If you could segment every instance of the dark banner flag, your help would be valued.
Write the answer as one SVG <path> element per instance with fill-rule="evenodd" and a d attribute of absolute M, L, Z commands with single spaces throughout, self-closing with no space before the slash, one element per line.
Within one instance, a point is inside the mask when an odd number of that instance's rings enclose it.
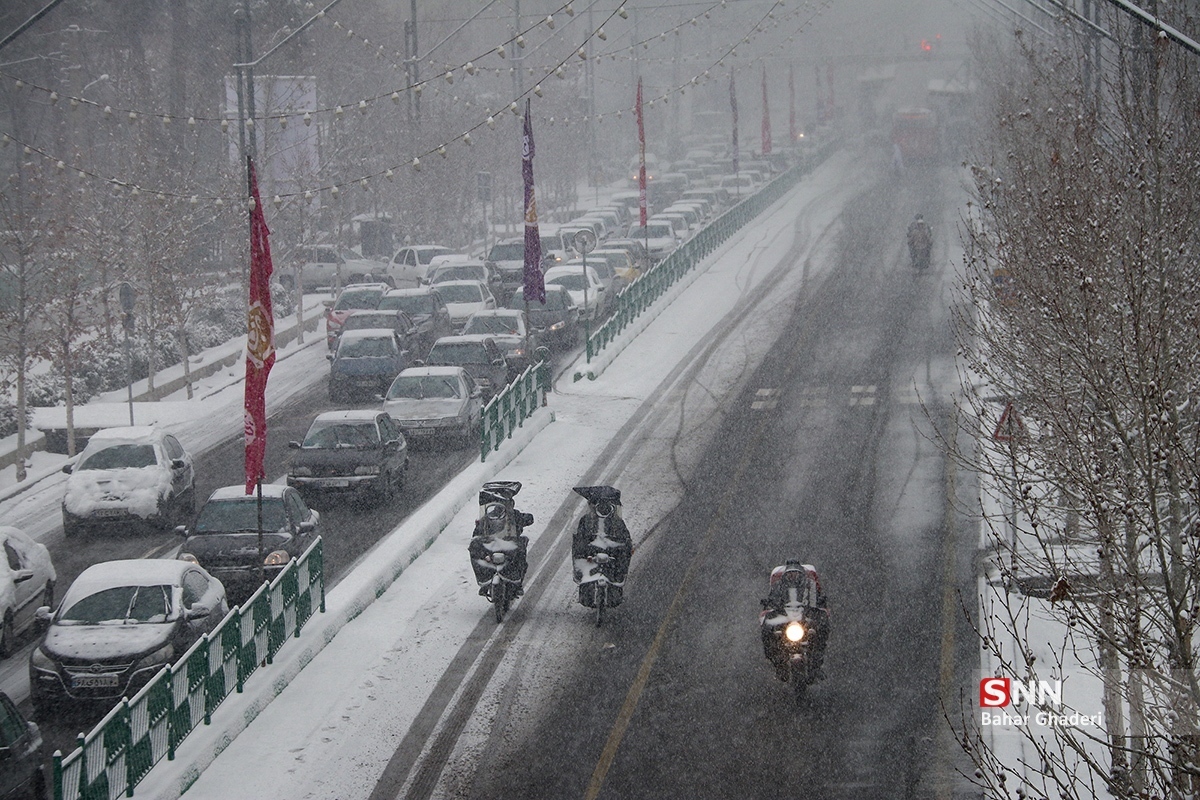
<path fill-rule="evenodd" d="M 789 66 L 789 136 L 790 142 L 794 144 L 799 138 L 799 133 L 797 129 L 795 102 L 794 66 Z"/>
<path fill-rule="evenodd" d="M 766 77 L 765 66 L 762 71 L 762 115 L 761 138 L 761 151 L 764 155 L 772 153 L 772 142 Z"/>
<path fill-rule="evenodd" d="M 533 163 L 535 147 L 532 129 L 530 101 L 527 97 L 524 121 L 522 163 L 525 213 L 524 222 L 524 249 L 523 296 L 526 301 L 536 301 L 544 304 L 546 297 L 544 279 L 541 267 L 542 258 L 534 184 Z"/>
<path fill-rule="evenodd" d="M 739 171 L 738 119 L 738 115 L 735 86 L 733 71 L 731 69 L 729 89 L 733 123 L 732 124 L 732 159 L 733 173 L 736 175 Z"/>
<path fill-rule="evenodd" d="M 263 463 L 266 445 L 267 423 L 265 407 L 265 392 L 268 376 L 275 360 L 273 317 L 270 289 L 270 282 L 273 269 L 266 223 L 253 162 L 248 158 L 248 176 L 251 201 L 250 218 L 251 237 L 248 318 L 248 334 L 245 383 L 244 420 L 246 493 L 251 495 L 256 484 L 265 477 Z"/>
<path fill-rule="evenodd" d="M 639 77 L 637 86 L 636 103 L 636 116 L 639 144 L 639 169 L 638 180 L 639 202 L 639 224 L 644 227 L 647 223 L 647 178 L 645 160 L 645 141 L 643 107 L 643 94 L 641 77 Z"/>

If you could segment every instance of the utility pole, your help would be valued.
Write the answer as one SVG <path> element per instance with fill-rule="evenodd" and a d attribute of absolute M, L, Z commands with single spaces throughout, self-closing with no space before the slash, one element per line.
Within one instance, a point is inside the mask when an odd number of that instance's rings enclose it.
<path fill-rule="evenodd" d="M 415 87 L 419 80 L 419 51 L 417 31 L 417 0 L 411 0 L 410 20 L 406 24 L 406 71 L 410 87 Z M 413 88 L 409 88 L 409 101 L 410 119 L 419 120 L 420 114 L 420 98 Z"/>
<path fill-rule="evenodd" d="M 523 49 L 518 45 L 513 52 L 514 98 L 518 100 L 524 93 L 524 80 L 522 72 L 523 70 Z M 519 36 L 521 33 L 521 23 L 520 0 L 514 0 L 515 26 L 514 35 Z"/>

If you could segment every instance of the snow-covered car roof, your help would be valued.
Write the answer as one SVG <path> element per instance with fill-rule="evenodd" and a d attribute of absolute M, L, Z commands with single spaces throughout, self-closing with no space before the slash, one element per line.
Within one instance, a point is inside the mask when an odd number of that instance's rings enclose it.
<path fill-rule="evenodd" d="M 449 336 L 441 337 L 435 342 L 434 347 L 442 344 L 446 344 L 479 343 L 488 340 L 495 340 L 494 334 L 460 334 Z"/>
<path fill-rule="evenodd" d="M 312 422 L 353 421 L 374 421 L 381 412 L 377 409 L 354 409 L 350 410 L 339 410 L 320 413 Z"/>
<path fill-rule="evenodd" d="M 500 308 L 494 309 L 482 309 L 474 313 L 471 317 L 500 317 L 521 316 L 524 312 L 518 309 Z"/>
<path fill-rule="evenodd" d="M 385 293 L 384 297 L 426 296 L 437 290 L 431 286 L 421 286 L 412 288 L 392 289 Z"/>
<path fill-rule="evenodd" d="M 175 559 L 126 559 L 103 562 L 88 567 L 74 581 L 63 599 L 63 607 L 69 607 L 72 601 L 88 596 L 102 590 L 115 587 L 136 586 L 179 585 L 183 574 L 190 568 L 195 569 L 195 565 Z"/>
<path fill-rule="evenodd" d="M 576 277 L 580 275 L 582 266 L 582 262 L 575 262 L 577 263 L 554 267 L 548 270 L 544 274 L 544 281 L 548 282 L 560 277 Z M 587 269 L 590 274 L 596 272 L 593 266 L 588 265 Z"/>
<path fill-rule="evenodd" d="M 454 366 L 424 366 L 422 367 L 411 367 L 401 371 L 398 377 L 434 377 L 457 376 L 465 373 L 462 367 Z"/>
<path fill-rule="evenodd" d="M 253 498 L 256 494 L 246 495 L 245 486 L 240 484 L 218 488 L 209 496 L 209 500 L 225 500 L 237 498 Z M 288 486 L 282 484 L 265 483 L 261 484 L 263 498 L 281 498 Z"/>
<path fill-rule="evenodd" d="M 383 338 L 394 339 L 396 335 L 395 331 L 391 329 L 379 328 L 367 328 L 345 331 L 342 333 L 340 338 L 342 343 L 364 339 L 374 339 Z"/>
<path fill-rule="evenodd" d="M 107 446 L 114 444 L 140 443 L 152 443 L 158 441 L 163 434 L 158 429 L 151 426 L 127 426 L 121 427 L 101 429 L 89 437 L 89 449 L 92 444 Z"/>

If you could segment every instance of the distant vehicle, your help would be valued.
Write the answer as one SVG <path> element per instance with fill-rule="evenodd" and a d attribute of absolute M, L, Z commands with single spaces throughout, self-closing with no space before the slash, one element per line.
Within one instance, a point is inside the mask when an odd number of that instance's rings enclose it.
<path fill-rule="evenodd" d="M 25 798 L 40 800 L 47 797 L 47 784 L 44 771 L 45 758 L 43 737 L 37 725 L 26 718 L 7 694 L 0 692 L 0 774 L 0 796 L 6 800 Z"/>
<path fill-rule="evenodd" d="M 386 293 L 379 303 L 378 310 L 400 310 L 407 314 L 416 328 L 416 351 L 422 359 L 437 338 L 451 334 L 452 330 L 449 311 L 437 290 L 427 286 L 413 288 L 392 290 Z"/>
<path fill-rule="evenodd" d="M 421 353 L 419 332 L 410 317 L 404 312 L 398 309 L 378 309 L 354 311 L 344 321 L 341 331 L 373 329 L 391 329 L 395 333 L 400 349 L 408 351 L 415 358 Z M 329 344 L 330 350 L 336 346 L 336 336 Z"/>
<path fill-rule="evenodd" d="M 543 270 L 565 262 L 568 258 L 568 252 L 571 248 L 570 243 L 566 241 L 561 233 L 557 230 L 552 230 L 539 226 L 540 241 L 543 260 Z M 517 283 L 523 283 L 523 274 L 521 280 Z"/>
<path fill-rule="evenodd" d="M 479 311 L 468 320 L 463 335 L 482 334 L 491 335 L 503 352 L 509 368 L 509 380 L 513 379 L 533 363 L 533 354 L 538 346 L 537 334 L 527 327 L 524 311 L 504 308 Z"/>
<path fill-rule="evenodd" d="M 595 250 L 588 254 L 589 267 L 595 261 L 604 260 L 612 272 L 616 289 L 606 284 L 606 291 L 611 291 L 614 295 L 620 292 L 640 274 L 640 270 L 636 267 L 630 250 L 616 247 L 610 247 L 606 241 L 604 248 Z"/>
<path fill-rule="evenodd" d="M 648 183 L 655 180 L 660 172 L 658 158 L 652 153 L 645 153 L 646 180 Z M 632 186 L 637 187 L 639 183 L 639 175 L 641 163 L 641 156 L 636 156 L 630 160 L 628 170 L 629 179 Z"/>
<path fill-rule="evenodd" d="M 229 611 L 224 586 L 204 569 L 189 562 L 171 559 L 132 559 L 103 562 L 86 568 L 73 582 L 55 613 L 43 605 L 37 612 L 39 625 L 46 625 L 46 636 L 30 655 L 30 696 L 37 716 L 44 719 L 60 706 L 100 703 L 107 709 L 122 697 L 131 697 L 166 665 L 173 664 L 196 640 L 216 627 Z"/>
<path fill-rule="evenodd" d="M 410 365 L 414 357 L 407 351 L 401 351 L 394 333 L 391 329 L 367 329 L 346 332 L 340 339 L 334 352 L 327 355 L 330 362 L 330 374 L 329 391 L 331 402 L 342 402 L 354 395 L 376 396 L 384 392 L 398 373 Z"/>
<path fill-rule="evenodd" d="M 573 346 L 579 340 L 579 331 L 580 311 L 566 287 L 553 284 L 545 286 L 546 294 L 545 303 L 533 302 L 529 304 L 528 318 L 531 329 L 536 333 L 541 344 L 554 348 L 565 348 Z M 510 302 L 519 305 L 523 304 L 522 294 L 519 289 Z"/>
<path fill-rule="evenodd" d="M 648 251 L 652 261 L 656 263 L 664 259 L 678 247 L 680 242 L 676 234 L 674 225 L 666 221 L 659 222 L 648 220 L 646 227 L 639 224 L 631 225 L 627 233 L 627 238 L 642 242 Z"/>
<path fill-rule="evenodd" d="M 497 303 L 490 289 L 478 281 L 459 281 L 455 280 L 437 284 L 437 290 L 445 304 L 450 315 L 452 330 L 461 331 L 468 318 L 477 311 L 496 307 Z"/>
<path fill-rule="evenodd" d="M 394 254 L 387 267 L 387 275 L 395 287 L 413 287 L 427 282 L 428 266 L 435 257 L 452 254 L 454 250 L 440 245 L 415 245 L 401 248 Z"/>
<path fill-rule="evenodd" d="M 485 403 L 502 390 L 507 383 L 509 371 L 503 352 L 493 338 L 487 335 L 457 335 L 439 339 L 430 351 L 427 366 L 457 366 L 466 370 L 478 386 Z"/>
<path fill-rule="evenodd" d="M 0 543 L 3 547 L 5 559 L 0 565 L 0 656 L 8 658 L 14 652 L 16 643 L 25 632 L 35 625 L 35 610 L 41 605 L 53 605 L 57 577 L 48 549 L 15 527 L 0 526 Z M 3 738 L 0 734 L 0 747 Z"/>
<path fill-rule="evenodd" d="M 651 262 L 649 255 L 644 245 L 643 241 L 626 238 L 611 239 L 603 245 L 605 249 L 621 249 L 627 251 L 630 255 L 635 273 L 627 277 L 631 282 L 639 275 L 650 268 Z"/>
<path fill-rule="evenodd" d="M 288 485 L 296 489 L 310 502 L 336 497 L 357 499 L 366 498 L 378 503 L 389 502 L 404 484 L 409 462 L 407 443 L 401 429 L 391 417 L 380 409 L 327 411 L 313 420 L 302 442 L 289 442 L 293 452 L 287 476 Z"/>
<path fill-rule="evenodd" d="M 488 287 L 489 291 L 495 296 L 502 291 L 500 273 L 495 269 L 484 262 L 475 260 L 436 264 L 431 266 L 428 282 L 433 287 L 451 281 L 460 281 L 465 280 L 478 281 Z"/>
<path fill-rule="evenodd" d="M 326 311 L 325 317 L 327 342 L 331 336 L 336 340 L 343 322 L 350 313 L 357 310 L 368 310 L 376 308 L 381 297 L 390 288 L 384 283 L 368 283 L 364 284 L 351 284 L 344 287 L 333 301 L 325 301 Z"/>
<path fill-rule="evenodd" d="M 400 373 L 386 393 L 382 408 L 399 426 L 411 443 L 443 436 L 454 436 L 465 440 L 468 444 L 478 442 L 483 394 L 469 373 L 460 366 L 427 366 L 409 368 Z"/>
<path fill-rule="evenodd" d="M 667 222 L 672 225 L 676 236 L 681 243 L 687 240 L 693 233 L 689 222 L 686 216 L 677 213 L 664 211 L 657 214 L 650 218 L 649 222 Z"/>
<path fill-rule="evenodd" d="M 518 286 L 522 284 L 523 280 L 525 248 L 524 237 L 503 240 L 493 245 L 487 255 L 487 263 L 495 269 L 500 278 L 501 299 L 505 298 Z"/>
<path fill-rule="evenodd" d="M 258 542 L 258 494 L 247 495 L 243 484 L 216 489 L 203 505 L 194 523 L 175 529 L 184 539 L 176 558 L 201 566 L 222 583 L 230 597 L 240 603 L 249 597 L 264 580 L 273 580 L 293 558 L 299 558 L 320 533 L 320 513 L 310 509 L 296 489 L 278 484 L 263 483 L 262 490 L 263 557 L 260 561 Z"/>
<path fill-rule="evenodd" d="M 568 264 L 548 270 L 543 279 L 547 286 L 553 284 L 562 286 L 570 292 L 573 301 L 580 309 L 580 317 L 585 320 L 594 320 L 600 315 L 605 303 L 603 284 L 593 267 L 589 265 L 585 270 L 581 267 Z"/>
<path fill-rule="evenodd" d="M 603 255 L 594 257 L 592 252 L 586 260 L 588 272 L 594 272 L 600 284 L 599 291 L 599 304 L 596 316 L 606 316 L 615 306 L 617 293 L 627 285 L 626 281 L 617 275 L 614 265 L 615 261 L 611 261 Z M 571 269 L 582 284 L 582 270 L 584 263 L 582 259 L 569 262 L 559 269 Z M 628 264 L 627 255 L 620 253 L 624 257 L 621 263 Z M 576 301 L 582 304 L 582 295 Z M 556 279 L 555 282 L 562 284 L 562 280 Z M 589 295 L 588 305 L 592 299 Z"/>
<path fill-rule="evenodd" d="M 891 139 L 907 166 L 919 166 L 926 165 L 935 160 L 938 154 L 939 138 L 938 120 L 935 112 L 927 108 L 910 107 L 899 109 L 893 114 Z"/>
<path fill-rule="evenodd" d="M 314 291 L 321 288 L 333 289 L 344 284 L 360 282 L 372 279 L 382 279 L 387 269 L 386 263 L 372 259 L 366 259 L 332 245 L 313 245 L 299 247 L 294 250 L 292 260 L 300 265 L 300 280 L 304 291 Z M 294 288 L 294 281 L 287 269 L 280 269 L 280 282 L 288 289 Z"/>
<path fill-rule="evenodd" d="M 91 528 L 126 528 L 130 525 L 144 522 L 163 530 L 169 530 L 189 519 L 195 510 L 195 475 L 192 457 L 174 436 L 149 426 L 106 428 L 93 434 L 74 466 L 68 464 L 62 470 L 69 475 L 62 504 L 64 534 L 69 537 Z"/>

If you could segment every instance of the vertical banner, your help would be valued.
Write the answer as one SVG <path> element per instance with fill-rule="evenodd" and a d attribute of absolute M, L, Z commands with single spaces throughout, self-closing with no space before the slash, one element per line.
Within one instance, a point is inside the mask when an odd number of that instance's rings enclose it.
<path fill-rule="evenodd" d="M 765 65 L 762 70 L 762 114 L 761 137 L 761 154 L 766 155 L 772 153 L 772 142 L 768 98 L 767 85 Z"/>
<path fill-rule="evenodd" d="M 643 93 L 641 77 L 639 77 L 637 87 L 635 110 L 638 133 L 639 147 L 639 165 L 638 180 L 639 202 L 639 224 L 643 226 L 647 224 L 648 213 L 647 206 L 647 178 L 645 160 L 645 139 L 643 109 Z"/>
<path fill-rule="evenodd" d="M 799 132 L 797 128 L 795 101 L 794 65 L 789 65 L 789 138 L 792 145 L 799 140 Z"/>
<path fill-rule="evenodd" d="M 251 494 L 256 484 L 265 477 L 263 463 L 266 445 L 267 424 L 265 406 L 265 390 L 269 374 L 275 360 L 274 334 L 270 284 L 273 269 L 269 243 L 269 231 L 266 224 L 253 161 L 247 157 L 250 199 L 250 264 L 244 412 L 246 493 Z"/>
<path fill-rule="evenodd" d="M 729 89 L 732 114 L 732 149 L 731 147 L 733 173 L 736 175 L 739 171 L 738 118 L 738 114 L 734 76 L 733 70 L 731 68 Z"/>
<path fill-rule="evenodd" d="M 525 111 L 522 150 L 522 168 L 524 187 L 524 202 L 525 206 L 524 229 L 523 297 L 527 301 L 536 301 L 544 304 L 546 299 L 544 279 L 541 267 L 542 257 L 534 184 L 533 163 L 535 148 L 532 129 L 530 101 L 527 97 Z"/>

